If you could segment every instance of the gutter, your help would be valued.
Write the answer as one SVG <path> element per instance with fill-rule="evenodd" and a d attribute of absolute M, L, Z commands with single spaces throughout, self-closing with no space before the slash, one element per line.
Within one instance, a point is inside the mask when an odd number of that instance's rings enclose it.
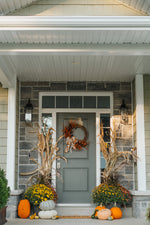
<path fill-rule="evenodd" d="M 55 29 L 68 28 L 72 29 L 76 28 L 78 29 L 89 28 L 99 30 L 99 29 L 106 30 L 114 29 L 119 30 L 135 30 L 133 29 L 140 30 L 149 30 L 150 28 L 150 17 L 148 16 L 136 17 L 131 17 L 119 16 L 115 17 L 109 16 L 99 17 L 76 17 L 72 16 L 66 17 L 48 17 L 30 16 L 32 17 L 24 16 L 3 16 L 1 17 L 0 18 L 0 30 L 31 30 L 29 29 L 36 30 L 47 30 L 57 28 Z"/>

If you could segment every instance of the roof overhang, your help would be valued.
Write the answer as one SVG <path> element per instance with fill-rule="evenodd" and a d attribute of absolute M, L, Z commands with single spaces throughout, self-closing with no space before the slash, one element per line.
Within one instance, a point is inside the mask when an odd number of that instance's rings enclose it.
<path fill-rule="evenodd" d="M 0 17 L 0 68 L 3 73 L 3 75 L 6 74 L 8 80 L 12 76 L 12 72 L 17 75 L 20 80 L 32 81 L 34 80 L 64 81 L 68 80 L 73 81 L 85 80 L 100 81 L 108 80 L 115 81 L 131 81 L 137 73 L 150 73 L 150 17 Z"/>

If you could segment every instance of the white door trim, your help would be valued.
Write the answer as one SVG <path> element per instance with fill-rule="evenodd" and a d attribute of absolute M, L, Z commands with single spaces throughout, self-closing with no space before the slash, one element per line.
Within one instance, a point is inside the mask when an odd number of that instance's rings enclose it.
<path fill-rule="evenodd" d="M 111 118 L 113 114 L 113 93 L 111 92 L 40 92 L 39 95 L 39 124 L 41 124 L 42 113 L 51 113 L 52 115 L 52 126 L 56 131 L 56 114 L 59 113 L 95 113 L 96 115 L 96 186 L 97 186 L 101 183 L 100 176 L 100 170 L 101 166 L 100 159 L 100 147 L 98 135 L 100 134 L 100 114 L 105 113 L 109 113 Z M 98 108 L 92 109 L 87 109 L 83 108 L 77 109 L 69 108 L 63 109 L 59 108 L 49 109 L 46 108 L 42 109 L 42 96 L 110 96 L 110 108 L 108 109 L 96 109 Z M 54 187 L 56 188 L 56 176 L 55 172 L 53 172 L 52 177 Z M 54 144 L 56 141 L 56 132 L 54 132 L 53 137 Z M 56 160 L 53 165 L 54 170 L 52 171 L 55 171 L 56 167 Z"/>

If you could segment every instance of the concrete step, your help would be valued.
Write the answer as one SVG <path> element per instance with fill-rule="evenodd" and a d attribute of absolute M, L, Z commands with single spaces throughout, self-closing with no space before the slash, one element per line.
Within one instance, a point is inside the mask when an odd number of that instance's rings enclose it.
<path fill-rule="evenodd" d="M 83 204 L 82 206 L 82 204 L 78 205 L 68 204 L 57 204 L 56 208 L 56 212 L 57 211 L 59 216 L 90 216 L 92 215 L 94 211 L 96 206 L 94 205 L 87 205 Z M 123 216 L 125 218 L 133 217 L 132 216 L 132 207 L 127 207 L 129 208 L 122 208 Z"/>

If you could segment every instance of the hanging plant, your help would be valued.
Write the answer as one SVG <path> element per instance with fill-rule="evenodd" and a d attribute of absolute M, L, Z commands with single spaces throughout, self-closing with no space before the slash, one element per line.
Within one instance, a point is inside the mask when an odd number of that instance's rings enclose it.
<path fill-rule="evenodd" d="M 77 123 L 75 122 L 77 121 L 70 121 L 68 125 L 68 126 L 65 127 L 63 131 L 64 136 L 66 139 L 66 143 L 67 147 L 66 147 L 64 152 L 66 153 L 73 150 L 82 150 L 82 149 L 87 147 L 89 143 L 88 144 L 87 137 L 88 139 L 88 134 L 86 128 L 84 126 Z M 74 135 L 74 131 L 79 128 L 84 132 L 84 138 L 80 140 L 75 137 Z"/>

